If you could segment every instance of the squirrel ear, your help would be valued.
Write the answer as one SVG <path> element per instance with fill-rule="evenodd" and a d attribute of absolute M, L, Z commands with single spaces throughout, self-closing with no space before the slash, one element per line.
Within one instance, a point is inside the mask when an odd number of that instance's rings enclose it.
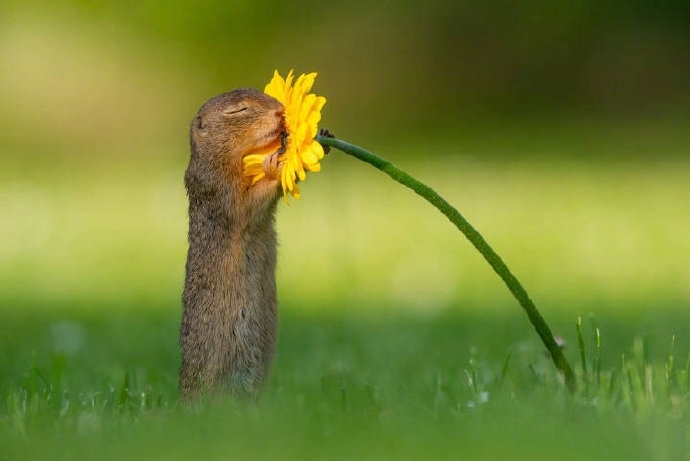
<path fill-rule="evenodd" d="M 196 128 L 200 130 L 204 130 L 206 127 L 207 126 L 201 115 L 197 115 L 197 116 L 195 120 L 195 124 Z"/>

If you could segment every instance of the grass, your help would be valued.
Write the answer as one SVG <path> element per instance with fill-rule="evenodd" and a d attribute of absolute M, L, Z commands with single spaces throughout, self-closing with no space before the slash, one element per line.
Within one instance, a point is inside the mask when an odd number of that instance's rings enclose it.
<path fill-rule="evenodd" d="M 0 207 L 4 209 L 0 251 L 0 459 L 434 459 L 675 460 L 688 458 L 688 354 L 690 350 L 688 274 L 690 213 L 681 197 L 690 196 L 687 161 L 605 163 L 523 160 L 475 163 L 467 156 L 417 163 L 402 155 L 401 166 L 432 185 L 478 228 L 522 281 L 556 334 L 566 340 L 565 353 L 576 369 L 579 386 L 576 397 L 569 397 L 522 311 L 490 269 L 442 216 L 374 171 L 341 156 L 330 157 L 323 172 L 308 178 L 302 199 L 279 211 L 281 320 L 278 354 L 270 382 L 257 405 L 204 401 L 190 408 L 178 405 L 176 392 L 177 342 L 185 245 L 185 202 L 179 162 L 139 163 L 136 172 L 123 161 L 101 169 L 97 163 L 76 172 L 67 164 L 48 169 L 33 165 L 19 179 L 0 171 Z"/>
<path fill-rule="evenodd" d="M 342 315 L 304 316 L 288 312 L 282 318 L 279 352 L 271 382 L 257 406 L 208 401 L 190 409 L 177 404 L 175 376 L 177 315 L 171 313 L 94 315 L 87 306 L 63 307 L 59 312 L 38 319 L 25 311 L 8 315 L 2 340 L 20 347 L 12 354 L 3 355 L 2 395 L 6 396 L 0 435 L 7 459 L 172 459 L 241 457 L 251 459 L 416 459 L 420 458 L 455 459 L 681 459 L 685 441 L 688 364 L 686 354 L 670 350 L 670 337 L 660 341 L 633 337 L 623 352 L 597 347 L 588 320 L 583 333 L 586 369 L 578 366 L 580 391 L 574 399 L 568 396 L 534 335 L 522 321 L 507 322 L 501 315 L 468 315 L 368 317 Z M 602 339 L 606 346 L 608 328 L 627 330 L 625 323 L 608 317 Z M 69 331 L 83 340 L 75 347 L 60 336 Z M 576 341 L 566 347 L 575 359 Z"/>

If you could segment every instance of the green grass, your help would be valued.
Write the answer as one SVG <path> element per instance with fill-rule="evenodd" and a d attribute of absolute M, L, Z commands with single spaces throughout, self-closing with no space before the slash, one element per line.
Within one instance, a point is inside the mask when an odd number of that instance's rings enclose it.
<path fill-rule="evenodd" d="M 4 315 L 2 342 L 13 347 L 2 358 L 3 376 L 0 391 L 5 397 L 0 425 L 0 439 L 6 459 L 172 459 L 241 457 L 247 459 L 421 459 L 682 459 L 686 433 L 687 357 L 677 343 L 669 366 L 670 339 L 643 319 L 600 318 L 603 347 L 598 355 L 589 320 L 585 320 L 587 378 L 578 366 L 581 389 L 575 399 L 568 396 L 529 327 L 519 316 L 489 314 L 426 316 L 297 315 L 284 305 L 277 359 L 269 385 L 258 405 L 237 405 L 230 402 L 204 402 L 192 408 L 178 406 L 175 383 L 177 312 L 150 314 L 143 305 L 139 314 L 111 312 L 95 314 L 86 306 L 62 306 L 50 315 L 32 316 L 31 305 Z M 629 332 L 635 322 L 658 340 L 626 335 L 615 344 L 629 343 L 620 350 L 612 350 L 608 330 Z M 578 358 L 575 325 L 570 326 L 567 336 L 571 360 Z M 656 319 L 663 324 L 690 317 L 685 314 Z"/>
<path fill-rule="evenodd" d="M 277 359 L 268 386 L 256 406 L 213 401 L 185 408 L 177 403 L 178 332 L 185 245 L 185 202 L 179 162 L 141 162 L 135 171 L 125 162 L 103 168 L 96 162 L 75 173 L 69 164 L 29 168 L 19 179 L 2 171 L 0 206 L 3 210 L 0 257 L 0 459 L 434 459 L 675 460 L 687 458 L 690 429 L 688 411 L 689 291 L 690 215 L 682 198 L 690 196 L 687 161 L 604 163 L 526 160 L 473 162 L 470 155 L 415 163 L 403 155 L 399 165 L 435 187 L 477 227 L 519 277 L 557 335 L 566 340 L 565 353 L 575 367 L 580 386 L 577 396 L 569 397 L 521 309 L 486 264 L 440 214 L 372 169 L 339 155 L 329 157 L 322 173 L 310 177 L 303 187 L 303 198 L 279 209 L 279 289 L 281 320 Z M 576 318 L 584 318 L 579 336 Z"/>

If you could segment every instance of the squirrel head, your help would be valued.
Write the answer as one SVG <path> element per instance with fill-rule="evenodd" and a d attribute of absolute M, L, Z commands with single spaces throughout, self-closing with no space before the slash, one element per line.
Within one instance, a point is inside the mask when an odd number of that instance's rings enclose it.
<path fill-rule="evenodd" d="M 249 190 L 248 178 L 244 176 L 243 157 L 253 151 L 274 146 L 279 150 L 284 129 L 284 106 L 277 100 L 257 90 L 249 88 L 241 88 L 217 96 L 206 102 L 199 110 L 191 123 L 190 136 L 192 150 L 188 174 L 192 174 L 207 187 L 212 187 L 220 182 L 227 182 L 236 189 Z M 277 188 L 277 179 L 267 178 L 261 181 L 271 182 L 255 189 L 266 190 L 267 185 L 272 191 Z"/>

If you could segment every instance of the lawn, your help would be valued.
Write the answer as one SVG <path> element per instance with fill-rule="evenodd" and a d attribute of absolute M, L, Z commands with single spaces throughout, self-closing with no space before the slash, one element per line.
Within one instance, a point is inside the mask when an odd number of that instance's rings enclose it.
<path fill-rule="evenodd" d="M 576 369 L 580 385 L 577 395 L 569 397 L 529 322 L 494 273 L 444 217 L 376 171 L 341 154 L 331 153 L 322 172 L 307 179 L 301 200 L 280 206 L 278 224 L 280 238 L 278 279 L 281 316 L 278 354 L 268 386 L 257 404 L 204 401 L 190 407 L 177 403 L 177 340 L 185 250 L 185 198 L 181 183 L 185 151 L 174 159 L 97 163 L 28 165 L 19 177 L 1 172 L 0 281 L 0 459 L 547 459 L 551 460 L 684 459 L 689 453 L 688 383 L 690 252 L 688 204 L 690 163 L 671 156 L 660 162 L 641 159 L 584 161 L 565 154 L 557 160 L 535 156 L 482 160 L 482 149 L 467 142 L 470 150 L 451 156 L 414 159 L 417 147 L 384 146 L 380 151 L 429 184 L 459 208 L 497 250 L 526 287 L 557 335 L 565 340 L 565 353 Z M 568 144 L 555 138 L 542 140 L 547 150 Z M 612 142 L 599 140 L 597 146 L 611 150 Z M 575 324 L 582 317 L 581 336 Z M 425 146 L 433 151 L 449 146 Z"/>

